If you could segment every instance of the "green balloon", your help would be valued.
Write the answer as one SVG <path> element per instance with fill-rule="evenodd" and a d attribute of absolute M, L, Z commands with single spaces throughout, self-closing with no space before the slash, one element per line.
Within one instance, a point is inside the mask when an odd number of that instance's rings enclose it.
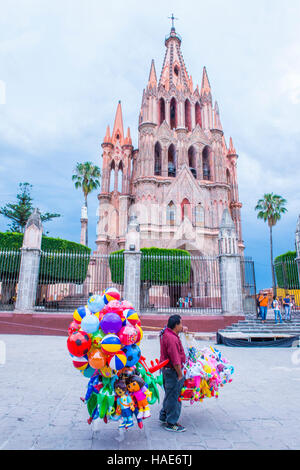
<path fill-rule="evenodd" d="M 92 344 L 97 347 L 100 347 L 100 344 L 103 338 L 106 336 L 104 332 L 100 329 L 92 335 Z"/>

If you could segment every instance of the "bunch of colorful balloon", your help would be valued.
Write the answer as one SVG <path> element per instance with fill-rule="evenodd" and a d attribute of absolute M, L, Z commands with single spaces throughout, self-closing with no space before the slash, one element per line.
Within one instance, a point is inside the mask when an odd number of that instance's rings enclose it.
<path fill-rule="evenodd" d="M 220 351 L 212 347 L 198 350 L 194 347 L 189 348 L 187 360 L 184 369 L 185 381 L 181 393 L 180 400 L 187 400 L 192 404 L 195 402 L 202 402 L 204 398 L 208 398 L 213 397 L 218 398 L 219 394 L 219 389 L 227 383 L 232 383 L 232 375 L 234 372 L 234 367 L 228 363 L 227 359 L 223 357 Z"/>
<path fill-rule="evenodd" d="M 162 385 L 162 376 L 154 377 L 153 373 L 163 367 L 158 363 L 149 368 L 146 363 L 139 346 L 143 336 L 140 319 L 132 304 L 125 300 L 121 301 L 121 294 L 115 288 L 108 288 L 100 295 L 94 295 L 89 298 L 87 305 L 76 309 L 73 316 L 73 320 L 69 327 L 67 345 L 74 367 L 80 371 L 89 380 L 85 397 L 80 399 L 86 403 L 90 417 L 88 421 L 89 425 L 94 419 L 101 418 L 106 422 L 123 418 L 120 427 L 130 428 L 134 423 L 131 416 L 135 415 L 140 429 L 143 425 L 142 421 L 150 416 L 149 404 L 155 403 L 159 398 L 158 384 Z"/>

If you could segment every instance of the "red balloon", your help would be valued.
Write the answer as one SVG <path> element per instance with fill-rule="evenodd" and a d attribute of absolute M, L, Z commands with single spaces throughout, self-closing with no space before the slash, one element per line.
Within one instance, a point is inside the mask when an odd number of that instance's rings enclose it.
<path fill-rule="evenodd" d="M 73 355 L 77 357 L 81 357 L 88 353 L 91 347 L 92 342 L 89 336 L 86 332 L 82 331 L 78 331 L 73 333 L 69 336 L 69 337 L 67 341 L 67 345 L 69 352 Z"/>
<path fill-rule="evenodd" d="M 120 340 L 123 345 L 130 345 L 136 343 L 136 342 L 138 338 L 138 333 L 137 329 L 132 326 L 128 325 L 127 325 L 123 327 L 122 327 L 118 334 Z"/>
<path fill-rule="evenodd" d="M 80 326 L 80 323 L 79 323 L 74 320 L 70 323 L 70 324 L 68 328 L 68 334 L 69 336 L 73 333 L 79 330 Z"/>

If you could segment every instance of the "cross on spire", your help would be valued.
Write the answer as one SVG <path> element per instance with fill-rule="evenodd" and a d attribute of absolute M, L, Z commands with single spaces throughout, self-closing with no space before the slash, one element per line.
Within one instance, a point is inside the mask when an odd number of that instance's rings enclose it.
<path fill-rule="evenodd" d="M 172 29 L 176 30 L 175 29 L 174 21 L 179 19 L 177 18 L 175 18 L 173 12 L 171 17 L 167 17 L 172 20 Z"/>

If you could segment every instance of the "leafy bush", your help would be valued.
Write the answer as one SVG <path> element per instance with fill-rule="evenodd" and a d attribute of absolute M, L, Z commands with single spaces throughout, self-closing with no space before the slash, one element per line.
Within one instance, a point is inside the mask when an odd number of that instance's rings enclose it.
<path fill-rule="evenodd" d="M 174 283 L 180 283 L 184 284 L 188 282 L 190 278 L 191 262 L 191 257 L 189 252 L 184 250 L 170 249 L 164 249 L 153 247 L 151 248 L 142 248 L 141 269 L 141 281 L 145 282 L 148 281 L 153 285 L 164 285 Z M 109 256 L 109 264 L 111 272 L 112 282 L 118 284 L 124 284 L 124 250 L 120 250 L 112 253 Z"/>
<path fill-rule="evenodd" d="M 275 258 L 274 264 L 275 268 L 275 272 L 277 281 L 277 287 L 285 289 L 298 289 L 300 288 L 296 258 L 296 251 L 290 251 L 286 253 Z"/>
<path fill-rule="evenodd" d="M 43 236 L 41 246 L 42 254 L 40 263 L 39 280 L 40 284 L 66 283 L 69 282 L 81 284 L 85 280 L 89 263 L 91 250 L 85 246 L 71 241 Z M 23 234 L 6 232 L 8 233 L 0 233 L 0 280 L 16 279 L 19 272 L 21 256 L 20 251 L 23 241 Z"/>

